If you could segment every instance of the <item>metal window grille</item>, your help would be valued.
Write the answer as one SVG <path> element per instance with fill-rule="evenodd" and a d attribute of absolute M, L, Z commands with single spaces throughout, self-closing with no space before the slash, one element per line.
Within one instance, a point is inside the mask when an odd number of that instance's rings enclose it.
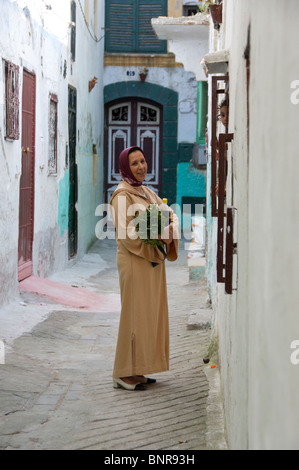
<path fill-rule="evenodd" d="M 20 136 L 19 127 L 19 66 L 16 65 L 10 62 L 5 61 L 5 91 L 6 125 L 6 139 L 18 140 Z"/>
<path fill-rule="evenodd" d="M 50 95 L 49 110 L 49 144 L 48 167 L 48 171 L 50 175 L 57 175 L 57 134 L 58 112 L 58 99 L 56 95 L 52 94 Z"/>

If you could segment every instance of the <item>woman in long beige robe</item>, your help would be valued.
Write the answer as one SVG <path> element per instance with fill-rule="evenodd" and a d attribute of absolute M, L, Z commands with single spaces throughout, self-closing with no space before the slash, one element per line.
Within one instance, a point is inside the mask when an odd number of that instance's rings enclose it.
<path fill-rule="evenodd" d="M 163 253 L 156 247 L 146 244 L 137 236 L 135 226 L 133 222 L 136 206 L 139 212 L 146 209 L 149 204 L 162 204 L 162 200 L 151 190 L 143 185 L 134 186 L 126 180 L 119 184 L 110 201 L 112 208 L 112 214 L 116 228 L 117 246 L 117 263 L 119 275 L 121 298 L 121 314 L 113 374 L 114 380 L 114 386 L 133 390 L 138 383 L 147 383 L 149 379 L 144 380 L 145 375 L 169 370 L 169 331 L 168 308 L 165 266 Z M 178 254 L 178 236 L 176 231 L 176 237 L 165 245 L 168 261 L 176 261 Z M 126 380 L 133 384 L 133 388 L 127 388 L 123 382 L 123 378 L 135 378 L 135 381 Z M 137 204 L 132 212 L 129 211 L 133 204 Z M 154 268 L 153 263 L 157 264 Z"/>

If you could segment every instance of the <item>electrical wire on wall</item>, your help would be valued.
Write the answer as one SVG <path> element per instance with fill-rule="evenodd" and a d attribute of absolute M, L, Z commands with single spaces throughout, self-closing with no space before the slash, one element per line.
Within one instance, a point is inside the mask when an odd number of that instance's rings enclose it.
<path fill-rule="evenodd" d="M 97 43 L 99 43 L 105 36 L 105 32 L 104 35 L 102 37 L 98 38 L 97 37 L 90 29 L 89 22 L 86 18 L 84 12 L 81 2 L 81 0 L 77 0 L 79 4 L 80 8 L 85 24 L 92 39 Z"/>

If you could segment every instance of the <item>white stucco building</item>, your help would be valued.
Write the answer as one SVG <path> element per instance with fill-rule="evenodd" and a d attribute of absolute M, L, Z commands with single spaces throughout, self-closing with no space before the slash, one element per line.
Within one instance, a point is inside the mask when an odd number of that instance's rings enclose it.
<path fill-rule="evenodd" d="M 95 208 L 102 200 L 103 135 L 103 113 L 101 104 L 103 100 L 102 78 L 104 2 L 80 0 L 74 1 L 2 0 L 0 6 L 0 172 L 2 181 L 0 202 L 1 220 L 0 243 L 0 278 L 1 282 L 0 303 L 8 301 L 17 290 L 18 281 L 32 274 L 44 277 L 65 266 L 71 257 L 83 255 L 95 238 Z M 89 81 L 96 76 L 98 80 L 94 88 L 89 91 Z"/>
<path fill-rule="evenodd" d="M 213 31 L 210 52 L 229 51 L 228 72 L 229 123 L 227 131 L 219 130 L 230 135 L 227 157 L 226 205 L 235 207 L 233 243 L 238 244 L 233 259 L 232 292 L 227 295 L 224 282 L 216 284 L 217 234 L 217 217 L 210 218 L 209 249 L 210 269 L 208 274 L 215 313 L 215 331 L 219 340 L 219 353 L 225 408 L 228 442 L 233 449 L 299 449 L 298 425 L 299 405 L 297 398 L 299 383 L 298 365 L 294 357 L 299 331 L 298 310 L 299 252 L 298 248 L 299 212 L 296 195 L 299 165 L 297 156 L 299 115 L 297 105 L 292 102 L 292 82 L 298 78 L 298 49 L 294 46 L 299 38 L 297 24 L 299 16 L 299 2 L 288 0 L 282 4 L 278 1 L 248 1 L 224 0 L 223 5 L 223 22 L 219 33 Z M 224 277 L 229 276 L 229 261 L 224 255 Z M 226 59 L 222 63 L 224 73 L 227 65 Z M 227 232 L 223 243 L 229 243 Z"/>

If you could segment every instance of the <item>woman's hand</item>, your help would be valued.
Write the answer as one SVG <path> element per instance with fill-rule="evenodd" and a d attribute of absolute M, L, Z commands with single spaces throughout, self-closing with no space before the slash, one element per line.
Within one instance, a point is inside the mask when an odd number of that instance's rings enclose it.
<path fill-rule="evenodd" d="M 172 222 L 169 226 L 165 227 L 165 228 L 162 235 L 161 236 L 161 241 L 165 243 L 166 245 L 170 245 L 172 243 L 173 239 L 173 224 Z"/>

